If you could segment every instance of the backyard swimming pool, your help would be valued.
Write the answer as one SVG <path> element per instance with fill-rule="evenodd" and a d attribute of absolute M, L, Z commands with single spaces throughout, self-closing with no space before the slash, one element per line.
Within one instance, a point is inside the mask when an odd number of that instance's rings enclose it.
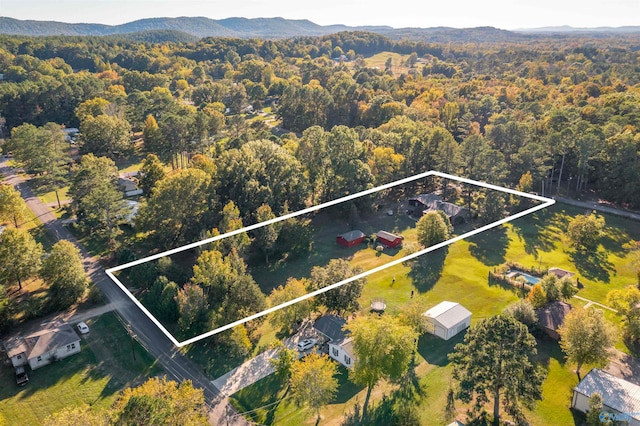
<path fill-rule="evenodd" d="M 507 272 L 506 276 L 512 279 L 516 279 L 520 276 L 524 277 L 527 281 L 529 284 L 534 285 L 540 281 L 540 278 L 538 277 L 533 276 L 521 271 L 517 270 L 511 270 Z"/>

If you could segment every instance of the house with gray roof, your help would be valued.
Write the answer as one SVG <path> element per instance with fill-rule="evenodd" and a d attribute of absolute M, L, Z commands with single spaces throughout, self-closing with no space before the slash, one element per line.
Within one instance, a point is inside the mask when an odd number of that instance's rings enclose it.
<path fill-rule="evenodd" d="M 441 197 L 434 193 L 427 194 L 421 194 L 409 199 L 408 202 L 408 213 L 418 218 L 427 213 L 433 211 L 443 211 L 449 219 L 452 225 L 457 225 L 467 222 L 470 218 L 470 213 L 468 209 L 449 202 L 443 201 Z"/>
<path fill-rule="evenodd" d="M 80 352 L 80 338 L 71 326 L 65 324 L 58 327 L 39 331 L 25 337 L 15 337 L 5 342 L 5 347 L 8 355 L 14 367 L 22 366 L 29 364 L 32 370 L 48 364 L 56 360 L 62 359 L 73 354 Z"/>
<path fill-rule="evenodd" d="M 603 403 L 603 412 L 607 412 L 612 413 L 606 415 L 617 424 L 624 421 L 630 426 L 640 426 L 640 386 L 632 383 L 599 369 L 594 368 L 586 375 L 574 389 L 571 407 L 586 414 L 589 409 L 589 400 L 594 393 L 600 393 Z"/>
<path fill-rule="evenodd" d="M 328 348 L 328 354 L 330 357 L 348 368 L 352 368 L 355 361 L 352 339 L 349 337 L 348 333 L 343 330 L 343 326 L 346 324 L 346 320 L 341 317 L 333 315 L 324 315 L 316 320 L 314 324 L 314 329 L 325 338 Z"/>

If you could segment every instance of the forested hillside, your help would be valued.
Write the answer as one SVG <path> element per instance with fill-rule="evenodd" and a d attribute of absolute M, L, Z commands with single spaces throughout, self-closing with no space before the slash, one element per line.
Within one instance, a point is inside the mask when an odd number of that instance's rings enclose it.
<path fill-rule="evenodd" d="M 446 165 L 449 171 L 501 184 L 516 185 L 523 174 L 530 171 L 537 191 L 544 180 L 552 191 L 564 186 L 577 191 L 596 190 L 605 199 L 635 207 L 640 206 L 638 144 L 640 68 L 638 62 L 639 37 L 630 36 L 602 39 L 583 37 L 542 39 L 526 43 L 448 44 L 396 41 L 372 33 L 346 32 L 314 38 L 302 37 L 278 41 L 210 38 L 193 43 L 150 43 L 108 38 L 27 38 L 3 36 L 0 40 L 0 109 L 4 121 L 3 135 L 8 139 L 12 130 L 26 123 L 41 126 L 51 122 L 79 128 L 88 136 L 100 120 L 139 132 L 153 120 L 158 125 L 158 136 L 147 136 L 142 149 L 168 161 L 178 153 L 228 156 L 230 148 L 239 149 L 250 140 L 265 139 L 283 148 L 304 171 L 309 187 L 320 191 L 312 159 L 322 159 L 327 145 L 309 139 L 342 132 L 355 146 L 353 160 L 361 160 L 364 186 Z M 242 114 L 250 104 L 256 109 L 272 104 L 286 130 L 293 132 L 277 138 L 265 127 L 248 126 Z M 384 66 L 368 66 L 366 57 L 386 51 L 407 55 L 403 65 L 389 60 Z M 114 146 L 86 139 L 82 151 L 103 155 L 115 151 Z M 398 155 L 398 161 L 380 168 L 390 153 Z M 128 133 L 119 141 L 133 149 Z M 282 212 L 283 205 L 272 205 L 273 211 Z M 479 153 L 489 157 L 478 163 Z"/>

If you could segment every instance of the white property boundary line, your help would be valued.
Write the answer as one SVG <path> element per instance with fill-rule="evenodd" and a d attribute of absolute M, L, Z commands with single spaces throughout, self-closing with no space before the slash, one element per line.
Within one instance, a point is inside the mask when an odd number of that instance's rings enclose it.
<path fill-rule="evenodd" d="M 177 347 L 182 347 L 268 314 L 307 299 L 399 264 L 466 238 L 480 233 L 547 207 L 554 204 L 555 200 L 548 198 L 490 184 L 435 171 L 429 171 L 406 178 L 311 207 L 288 214 L 256 224 L 170 250 L 108 269 L 106 273 L 123 291 L 158 327 Z M 383 190 L 430 176 L 436 176 L 507 193 L 543 202 L 541 204 L 453 238 L 377 267 L 341 281 L 278 305 L 189 339 L 179 342 L 131 293 L 117 278 L 114 273 L 134 266 L 217 241 L 235 235 L 249 231 L 335 205 Z"/>

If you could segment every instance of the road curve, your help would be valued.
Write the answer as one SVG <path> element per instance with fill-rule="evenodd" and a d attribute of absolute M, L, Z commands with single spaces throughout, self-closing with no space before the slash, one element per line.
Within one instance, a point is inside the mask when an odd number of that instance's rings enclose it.
<path fill-rule="evenodd" d="M 0 173 L 4 176 L 4 180 L 15 187 L 20 193 L 29 208 L 56 240 L 68 240 L 77 246 L 83 256 L 85 269 L 93 282 L 99 287 L 107 302 L 115 306 L 119 315 L 126 323 L 130 324 L 140 344 L 146 348 L 160 363 L 170 377 L 178 381 L 191 380 L 195 387 L 203 389 L 205 397 L 209 407 L 209 423 L 216 425 L 231 425 L 244 426 L 250 424 L 231 406 L 227 400 L 204 374 L 190 360 L 186 358 L 146 315 L 141 311 L 105 273 L 105 269 L 98 258 L 90 255 L 83 245 L 69 232 L 50 210 L 33 192 L 26 181 L 16 173 L 14 169 L 8 166 L 7 159 L 2 158 L 0 162 Z"/>

